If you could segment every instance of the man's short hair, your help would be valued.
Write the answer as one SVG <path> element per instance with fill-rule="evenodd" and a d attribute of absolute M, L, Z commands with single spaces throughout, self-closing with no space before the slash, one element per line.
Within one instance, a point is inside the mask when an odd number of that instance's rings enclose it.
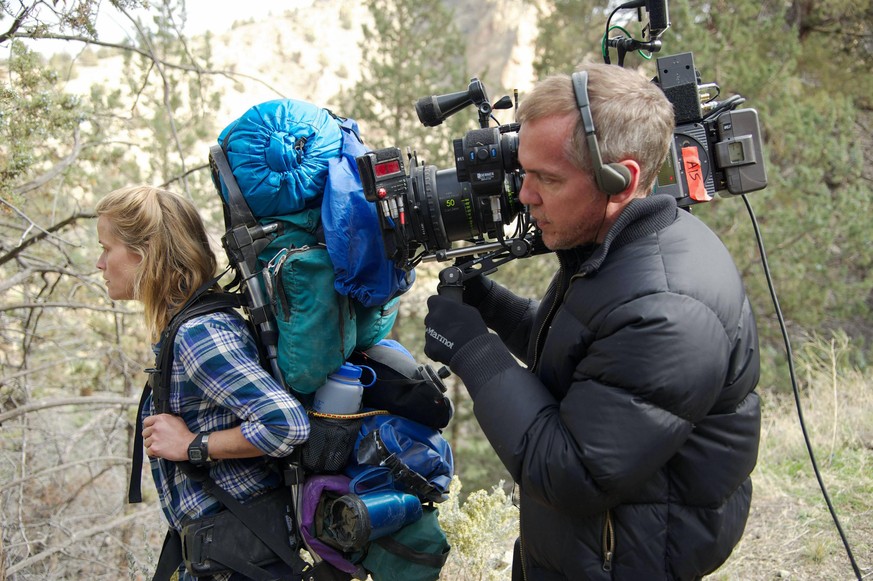
<path fill-rule="evenodd" d="M 630 159 L 637 161 L 641 167 L 640 187 L 650 191 L 667 154 L 672 138 L 674 126 L 673 108 L 659 87 L 635 71 L 613 65 L 585 64 L 576 69 L 588 71 L 588 95 L 599 147 L 605 164 Z M 523 128 L 524 122 L 546 117 L 576 115 L 576 127 L 567 145 L 568 160 L 583 171 L 592 171 L 584 130 L 569 74 L 557 74 L 539 81 L 520 103 L 517 118 Z"/>

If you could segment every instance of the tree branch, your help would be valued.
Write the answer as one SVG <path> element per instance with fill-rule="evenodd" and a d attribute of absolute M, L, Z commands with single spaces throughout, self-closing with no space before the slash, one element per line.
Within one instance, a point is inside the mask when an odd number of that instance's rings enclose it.
<path fill-rule="evenodd" d="M 222 76 L 232 79 L 247 79 L 263 86 L 282 98 L 287 97 L 283 92 L 258 77 L 233 71 L 213 69 L 204 69 L 195 65 L 187 65 L 168 62 L 147 51 L 131 45 L 106 42 L 86 37 L 56 34 L 49 34 L 31 32 L 10 34 L 10 38 L 25 38 L 33 40 L 43 39 L 62 40 L 83 43 L 137 53 L 165 67 L 198 74 Z"/>
<path fill-rule="evenodd" d="M 49 363 L 35 367 L 24 369 L 15 373 L 8 374 L 0 377 L 0 387 L 7 384 L 12 380 L 29 375 L 33 373 L 37 373 L 75 360 L 80 359 L 80 356 L 69 356 L 59 359 L 53 360 Z"/>
<path fill-rule="evenodd" d="M 0 44 L 12 38 L 15 38 L 17 30 L 19 29 L 35 5 L 32 5 L 23 9 L 14 20 L 10 26 L 6 33 L 0 34 Z"/>
<path fill-rule="evenodd" d="M 177 181 L 183 180 L 192 174 L 204 169 L 209 169 L 210 167 L 208 163 L 206 163 L 195 167 L 193 167 L 188 170 L 182 175 L 178 175 L 159 185 L 159 187 L 165 189 Z"/>
<path fill-rule="evenodd" d="M 18 195 L 23 195 L 44 185 L 56 177 L 74 162 L 83 148 L 79 136 L 79 127 L 75 126 L 73 137 L 74 138 L 73 149 L 70 154 L 63 158 L 48 171 L 37 178 L 20 186 L 13 188 L 12 193 Z"/>
<path fill-rule="evenodd" d="M 119 313 L 125 315 L 129 315 L 136 314 L 136 311 L 130 311 L 113 307 L 102 307 L 84 303 L 40 302 L 34 303 L 22 303 L 0 306 L 0 312 L 22 309 L 42 309 L 49 308 L 72 309 L 83 309 L 101 312 L 106 312 Z"/>
<path fill-rule="evenodd" d="M 47 229 L 39 228 L 39 232 L 18 245 L 11 251 L 0 257 L 0 266 L 15 258 L 27 248 L 39 241 L 73 223 L 81 219 L 92 219 L 96 217 L 95 212 L 80 212 L 69 217 L 53 225 Z M 5 200 L 0 199 L 0 201 L 9 205 Z M 31 224 L 35 224 L 34 223 L 28 219 Z"/>
<path fill-rule="evenodd" d="M 33 473 L 0 486 L 0 492 L 13 488 L 29 480 L 34 479 L 54 473 L 66 470 L 76 466 L 89 464 L 99 462 L 104 462 L 110 465 L 114 465 L 131 464 L 131 458 L 111 456 L 105 456 L 99 457 L 88 458 L 63 464 L 37 472 Z"/>
<path fill-rule="evenodd" d="M 152 508 L 147 508 L 118 518 L 79 532 L 72 532 L 65 542 L 49 548 L 39 553 L 12 565 L 8 568 L 6 572 L 9 577 L 17 572 L 35 563 L 50 557 L 56 553 L 63 551 L 87 538 L 119 527 L 129 522 L 153 513 Z"/>
<path fill-rule="evenodd" d="M 67 406 L 71 405 L 78 406 L 90 406 L 105 405 L 110 406 L 114 405 L 131 406 L 138 405 L 139 401 L 139 397 L 132 397 L 128 398 L 104 396 L 90 396 L 88 397 L 77 397 L 43 400 L 21 406 L 6 412 L 0 413 L 0 425 L 6 421 L 36 411 L 41 411 L 49 408 Z"/>

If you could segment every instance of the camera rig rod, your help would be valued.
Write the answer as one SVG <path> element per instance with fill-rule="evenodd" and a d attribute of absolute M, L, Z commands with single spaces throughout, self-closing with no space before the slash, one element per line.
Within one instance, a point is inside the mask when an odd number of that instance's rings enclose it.
<path fill-rule="evenodd" d="M 495 271 L 501 266 L 513 260 L 530 256 L 538 253 L 539 248 L 536 242 L 535 234 L 531 233 L 522 238 L 515 238 L 503 241 L 438 252 L 431 257 L 427 257 L 422 261 L 433 260 L 447 260 L 451 258 L 458 258 L 455 265 L 444 268 L 438 275 L 439 280 L 437 290 L 440 295 L 446 296 L 458 302 L 462 302 L 463 286 L 464 281 L 481 274 L 487 274 Z M 479 255 L 472 259 L 466 260 L 459 259 L 473 255 Z"/>
<path fill-rule="evenodd" d="M 659 38 L 649 41 L 644 41 L 622 36 L 607 39 L 607 46 L 617 49 L 618 59 L 618 65 L 623 67 L 625 57 L 628 52 L 632 52 L 638 50 L 644 50 L 652 53 L 659 52 L 662 46 L 662 42 Z"/>

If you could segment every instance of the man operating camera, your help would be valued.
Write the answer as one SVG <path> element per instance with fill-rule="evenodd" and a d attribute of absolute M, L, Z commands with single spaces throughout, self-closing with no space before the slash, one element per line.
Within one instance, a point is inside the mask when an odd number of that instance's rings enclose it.
<path fill-rule="evenodd" d="M 525 173 L 520 199 L 536 222 L 545 245 L 556 253 L 560 267 L 541 301 L 522 298 L 481 275 L 465 283 L 464 305 L 440 295 L 429 298 L 425 352 L 430 358 L 448 364 L 466 385 L 484 433 L 520 489 L 521 531 L 513 565 L 513 579 L 697 579 L 721 566 L 743 534 L 753 490 L 749 476 L 756 462 L 760 427 L 759 399 L 754 390 L 760 373 L 755 320 L 740 277 L 730 255 L 716 235 L 669 196 L 650 194 L 673 137 L 673 106 L 657 86 L 636 73 L 617 66 L 585 65 L 576 74 L 544 78 L 523 100 L 519 108 L 519 162 Z"/>

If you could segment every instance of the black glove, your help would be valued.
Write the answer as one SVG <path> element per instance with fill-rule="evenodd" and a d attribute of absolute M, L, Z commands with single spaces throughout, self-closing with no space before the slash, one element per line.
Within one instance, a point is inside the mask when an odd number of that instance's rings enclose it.
<path fill-rule="evenodd" d="M 491 290 L 494 282 L 485 275 L 479 274 L 464 282 L 463 301 L 465 303 L 478 308 L 486 296 Z"/>
<path fill-rule="evenodd" d="M 478 311 L 473 307 L 439 295 L 431 295 L 427 301 L 428 313 L 425 319 L 425 354 L 431 359 L 449 365 L 453 356 L 465 345 L 476 337 L 489 333 L 488 329 Z"/>

